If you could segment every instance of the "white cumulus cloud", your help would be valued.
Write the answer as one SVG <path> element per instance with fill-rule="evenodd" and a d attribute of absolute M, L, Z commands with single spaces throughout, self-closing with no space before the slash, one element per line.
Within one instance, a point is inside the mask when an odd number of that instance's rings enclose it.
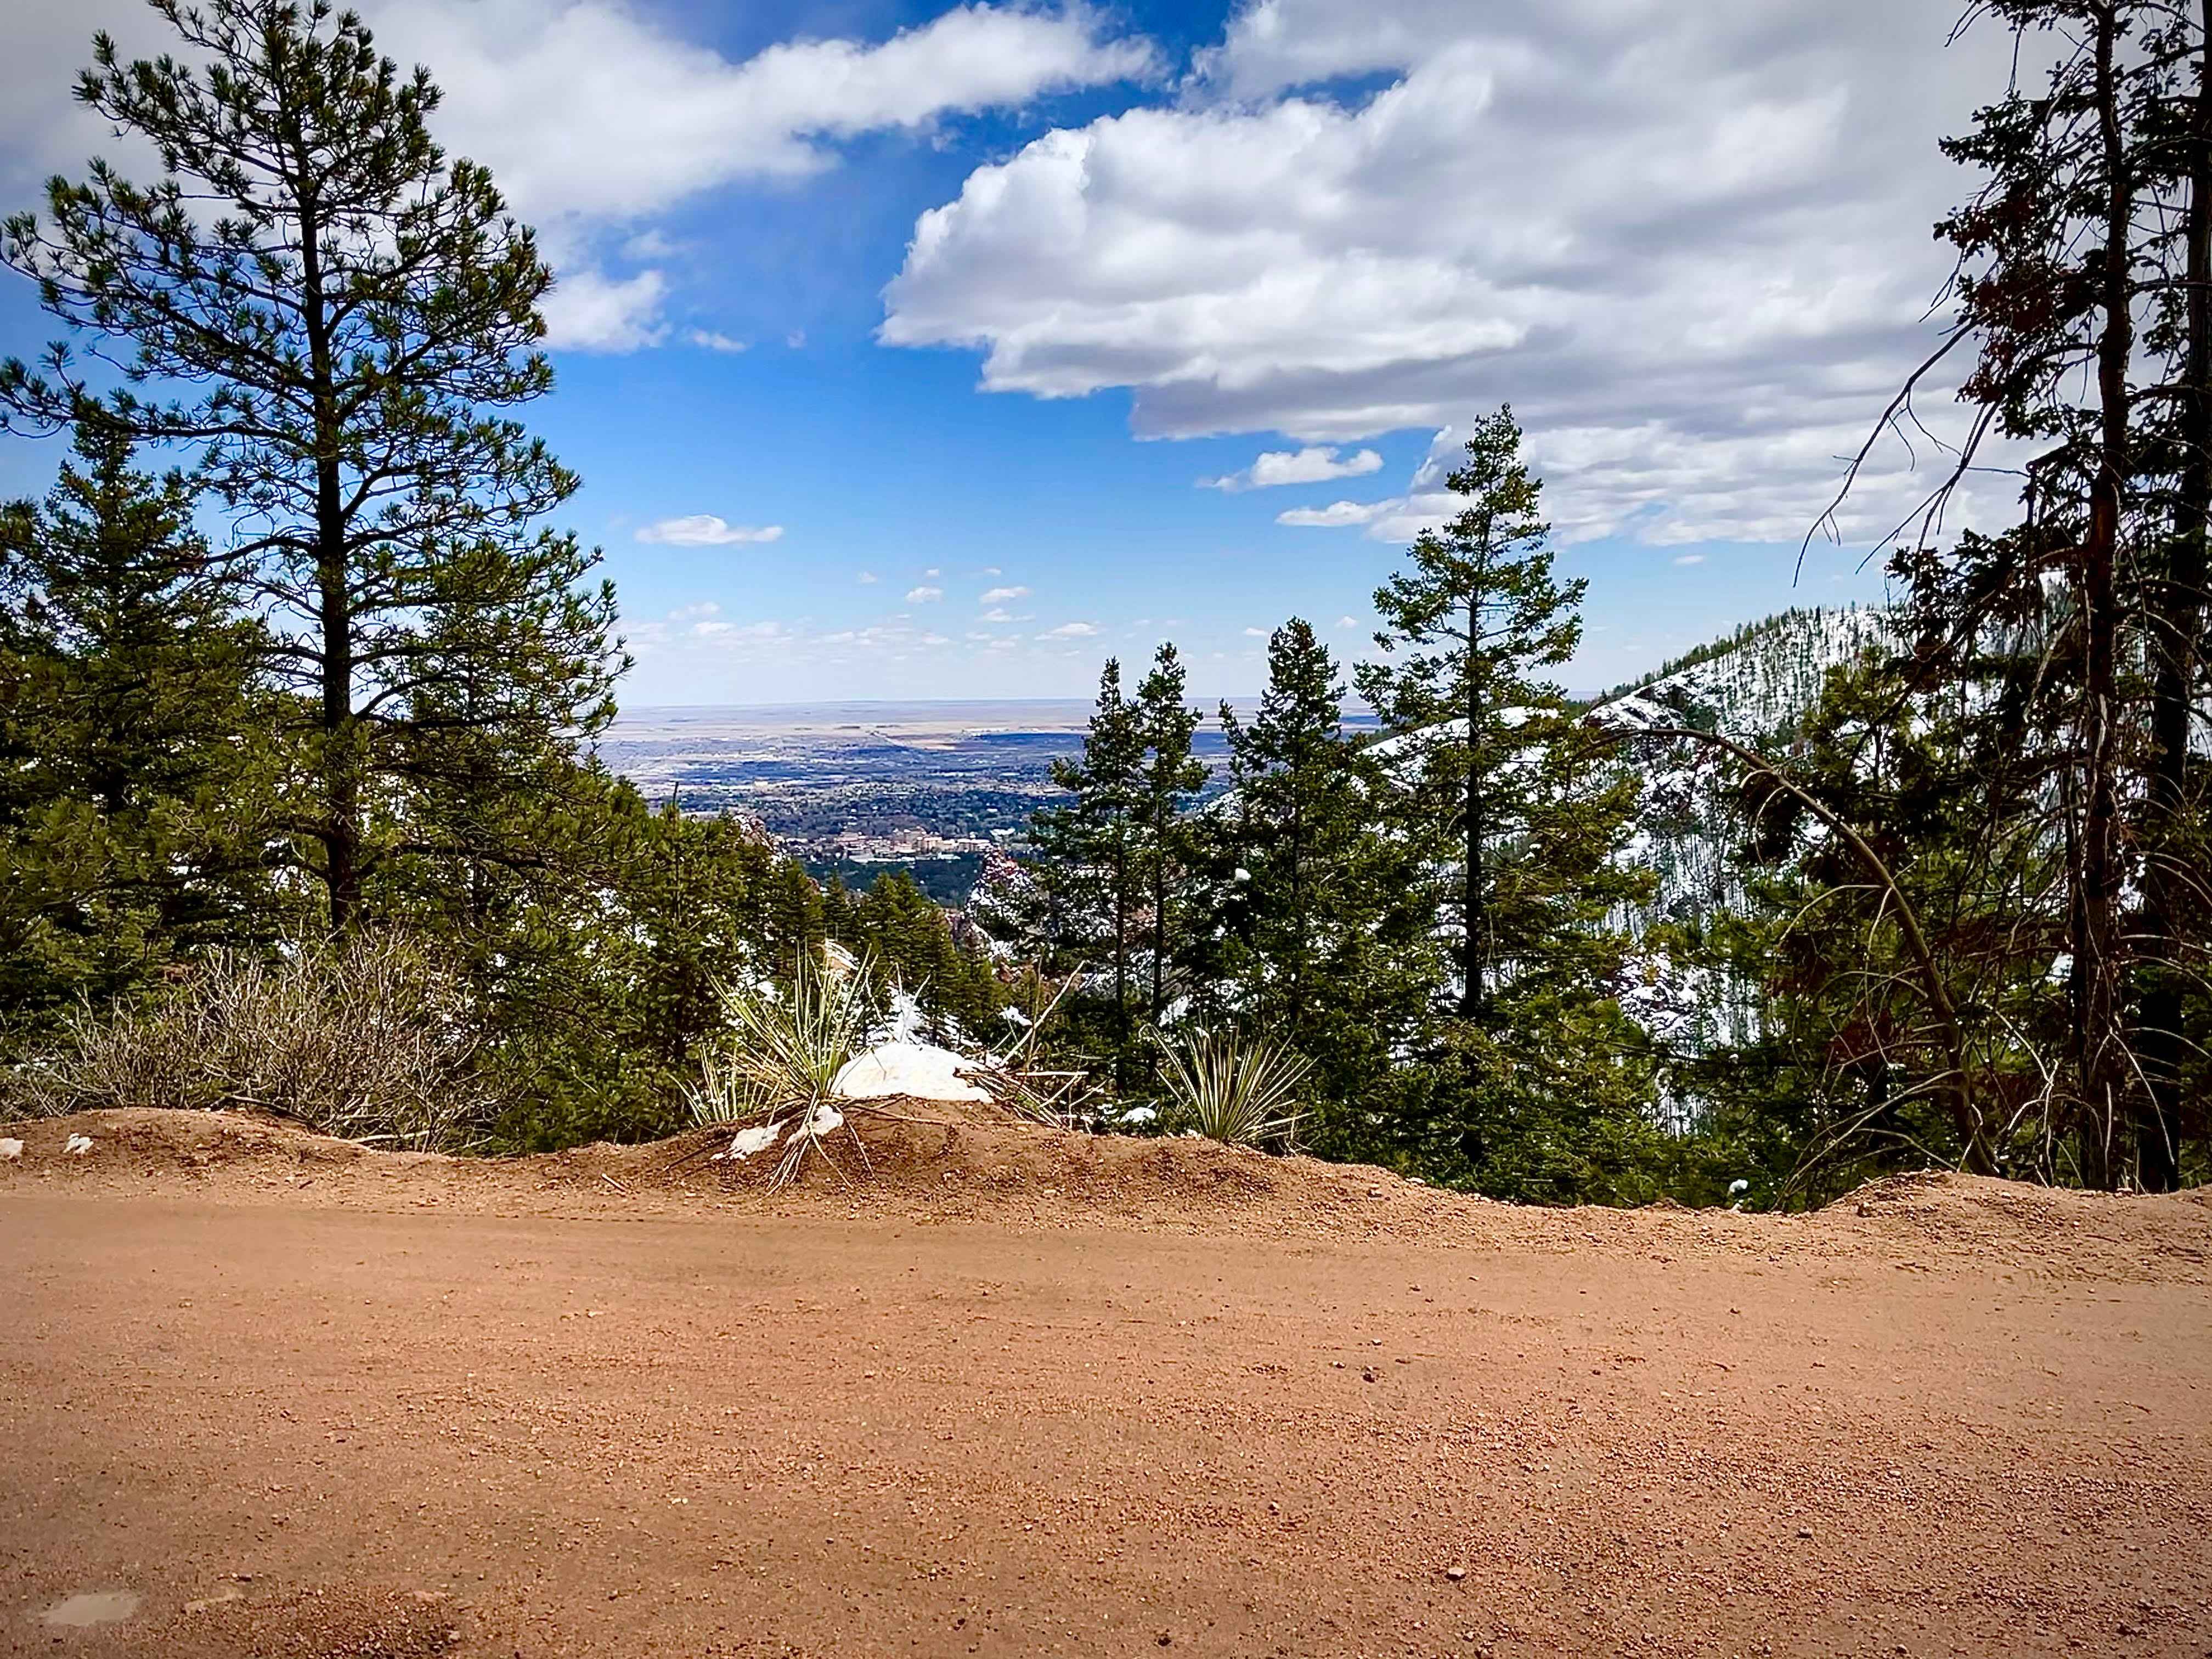
<path fill-rule="evenodd" d="M 1884 401 L 1932 342 L 1926 309 L 1948 269 L 1927 227 L 1971 185 L 1935 148 L 2005 85 L 2008 35 L 1982 25 L 1947 49 L 1953 12 L 1909 0 L 1775 10 L 1770 0 L 1578 0 L 1509 8 L 1448 0 L 1244 0 L 1173 103 L 1150 104 L 1048 134 L 969 175 L 956 198 L 921 215 L 886 301 L 885 343 L 979 349 L 985 389 L 1054 398 L 1127 387 L 1139 436 L 1283 432 L 1313 453 L 1394 430 L 1453 428 L 1510 400 L 1551 488 L 1547 504 L 1567 536 L 1796 540 L 1811 524 Z M 1927 485 L 1892 445 L 1863 483 L 1845 532 L 1879 536 Z M 1331 507 L 1286 522 L 1365 524 L 1380 538 L 1432 520 L 1441 472 L 1364 520 Z"/>
<path fill-rule="evenodd" d="M 906 602 L 912 604 L 921 604 L 935 602 L 943 599 L 944 591 L 940 587 L 925 585 L 912 587 L 905 594 Z"/>
<path fill-rule="evenodd" d="M 1287 509 L 1277 515 L 1277 522 L 1285 526 L 1305 527 L 1335 527 L 1370 524 L 1392 509 L 1394 502 L 1361 503 L 1340 500 L 1326 507 Z"/>
<path fill-rule="evenodd" d="M 540 307 L 547 325 L 546 344 L 555 348 L 620 354 L 660 343 L 669 331 L 660 315 L 668 285 L 660 271 L 651 270 L 617 281 L 587 267 L 562 272 Z"/>
<path fill-rule="evenodd" d="M 1249 467 L 1232 473 L 1199 481 L 1199 486 L 1231 492 L 1287 485 L 1324 482 L 1339 478 L 1368 475 L 1380 471 L 1383 464 L 1382 455 L 1371 449 L 1363 449 L 1340 460 L 1334 447 L 1310 447 L 1293 452 L 1266 452 L 1259 455 Z"/>
<path fill-rule="evenodd" d="M 1057 626 L 1040 635 L 1039 639 L 1054 640 L 1086 638 L 1097 635 L 1100 630 L 1096 625 L 1087 622 L 1072 621 Z"/>
<path fill-rule="evenodd" d="M 979 602 L 986 606 L 1027 597 L 1031 591 L 1027 586 L 1007 586 L 994 587 L 983 592 Z"/>
<path fill-rule="evenodd" d="M 646 222 L 708 191 L 738 182 L 799 179 L 837 167 L 844 143 L 875 132 L 927 134 L 950 118 L 1023 106 L 1044 94 L 1156 76 L 1161 63 L 1149 40 L 1115 33 L 1105 15 L 1082 5 L 963 3 L 879 40 L 835 38 L 787 40 L 736 61 L 628 0 L 362 0 L 379 47 L 406 66 L 428 64 L 445 95 L 433 127 L 447 153 L 484 161 L 517 211 L 538 227 L 565 281 L 546 311 L 554 346 L 627 352 L 669 338 L 659 309 L 668 278 L 658 267 L 617 276 L 598 264 L 593 245 L 612 240 L 633 265 L 666 257 L 675 246 Z M 101 123 L 74 106 L 70 90 L 98 28 L 113 33 L 125 56 L 178 50 L 178 40 L 137 0 L 86 0 L 86 4 L 9 7 L 9 52 L 0 58 L 0 182 L 21 186 L 50 167 L 76 167 L 88 153 L 116 149 Z"/>

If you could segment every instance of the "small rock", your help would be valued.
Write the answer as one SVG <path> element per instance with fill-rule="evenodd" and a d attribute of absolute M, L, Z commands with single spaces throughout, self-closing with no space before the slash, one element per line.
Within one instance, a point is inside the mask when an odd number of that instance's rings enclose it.
<path fill-rule="evenodd" d="M 1796 1537 L 1804 1540 L 1809 1540 L 1814 1537 L 1814 1530 L 1808 1527 L 1801 1527 L 1796 1529 Z"/>
<path fill-rule="evenodd" d="M 1457 1582 L 1463 1580 L 1467 1575 L 1467 1570 L 1463 1565 L 1455 1565 L 1444 1569 L 1444 1575 L 1449 1581 Z"/>

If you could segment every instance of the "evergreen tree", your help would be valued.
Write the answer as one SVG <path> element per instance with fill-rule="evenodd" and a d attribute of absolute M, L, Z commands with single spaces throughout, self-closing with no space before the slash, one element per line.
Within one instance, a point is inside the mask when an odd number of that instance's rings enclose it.
<path fill-rule="evenodd" d="M 573 746 L 611 715 L 612 591 L 578 589 L 598 555 L 530 526 L 573 493 L 577 481 L 516 422 L 494 411 L 540 397 L 551 385 L 537 307 L 552 276 L 480 166 L 447 161 L 428 131 L 440 94 L 422 69 L 404 80 L 355 15 L 284 0 L 153 1 L 204 69 L 170 58 L 125 64 L 103 34 L 76 96 L 118 131 L 148 140 L 166 171 L 146 187 L 95 161 L 88 183 L 52 182 L 46 212 L 7 221 L 0 259 L 37 281 L 45 307 L 76 329 L 130 349 L 128 383 L 104 399 L 109 418 L 136 438 L 198 445 L 201 476 L 239 526 L 223 565 L 270 630 L 264 668 L 299 698 L 298 861 L 319 881 L 331 924 L 353 927 L 391 863 L 413 853 L 505 857 L 496 802 L 445 813 L 426 849 L 413 780 L 473 776 L 499 793 L 518 775 L 490 751 Z M 14 360 L 0 367 L 0 405 L 13 429 L 52 428 L 90 397 L 59 346 L 40 373 Z"/>
<path fill-rule="evenodd" d="M 142 982 L 177 953 L 210 941 L 238 942 L 272 927 L 265 862 L 270 805 L 265 759 L 249 735 L 268 715 L 252 683 L 258 629 L 230 612 L 210 574 L 209 550 L 191 527 L 191 491 L 177 473 L 157 480 L 135 470 L 129 435 L 90 408 L 76 426 L 75 455 L 42 508 L 22 502 L 0 514 L 0 857 L 9 875 L 0 889 L 0 998 L 27 1036 L 56 1009 L 80 994 L 102 1003 Z"/>
<path fill-rule="evenodd" d="M 1193 755 L 1193 739 L 1201 717 L 1185 703 L 1186 674 L 1172 642 L 1159 646 L 1153 665 L 1139 685 L 1133 709 L 1137 734 L 1145 749 L 1137 781 L 1143 865 L 1147 880 L 1151 927 L 1149 1020 L 1157 1028 L 1164 1016 L 1168 970 L 1172 953 L 1181 943 L 1173 918 L 1191 862 L 1191 837 L 1183 818 L 1184 809 L 1206 781 L 1206 768 Z"/>
<path fill-rule="evenodd" d="M 1990 12 L 2018 37 L 2017 61 L 2039 63 L 2035 85 L 2009 84 L 1944 151 L 1983 176 L 1972 197 L 1937 226 L 1956 252 L 1951 325 L 1936 360 L 1964 344 L 1973 356 L 1961 390 L 1976 413 L 1953 471 L 1928 502 L 1928 528 L 1991 432 L 2030 446 L 2022 523 L 2003 534 L 1923 537 L 1893 559 L 1915 634 L 1913 657 L 1893 678 L 1894 697 L 1942 700 L 2010 653 L 2013 666 L 1986 690 L 2033 713 L 2025 747 L 1982 749 L 1990 799 L 1980 842 L 1997 866 L 2053 852 L 2059 880 L 2017 928 L 1993 927 L 1992 942 L 2063 926 L 2064 1041 L 2039 1058 L 2051 1069 L 2034 1112 L 2050 1136 L 2072 1142 L 2090 1183 L 2172 1187 L 2191 1104 L 2185 1081 L 2204 1032 L 2189 1023 L 2208 932 L 2200 871 L 2212 803 L 2192 731 L 2209 710 L 2205 545 L 2212 504 L 2212 37 L 2201 10 L 2131 0 L 2011 0 Z"/>
<path fill-rule="evenodd" d="M 1401 782 L 1406 828 L 1449 873 L 1438 914 L 1456 933 L 1457 987 L 1405 1127 L 1420 1157 L 1504 1194 L 1559 1198 L 1604 1188 L 1628 1141 L 1650 1128 L 1640 1115 L 1652 1085 L 1634 1032 L 1611 998 L 1626 941 L 1608 917 L 1648 884 L 1618 861 L 1636 798 L 1633 778 L 1609 760 L 1604 738 L 1582 726 L 1547 671 L 1566 661 L 1578 643 L 1583 581 L 1559 582 L 1539 511 L 1540 488 L 1520 455 L 1521 432 L 1507 409 L 1479 422 L 1449 485 L 1468 502 L 1451 521 L 1416 538 L 1409 561 L 1375 596 L 1387 629 L 1376 637 L 1389 659 L 1362 666 L 1360 690 L 1397 738 L 1388 763 Z M 1590 1152 L 1602 1142 L 1620 1143 L 1612 1164 Z"/>
<path fill-rule="evenodd" d="M 1379 833 L 1376 810 L 1390 787 L 1380 766 L 1342 728 L 1343 683 L 1329 654 L 1304 621 L 1294 617 L 1270 636 L 1268 684 L 1249 726 L 1224 702 L 1219 710 L 1231 754 L 1231 791 L 1217 818 L 1226 855 L 1218 860 L 1218 945 L 1210 940 L 1204 976 L 1218 981 L 1218 999 L 1243 1023 L 1287 1044 L 1314 1064 L 1306 1088 L 1321 1106 L 1309 1137 L 1326 1150 L 1355 1153 L 1370 1148 L 1364 1126 L 1382 1103 L 1392 1054 L 1413 1035 L 1436 974 L 1427 950 L 1428 921 L 1407 897 L 1419 889 L 1417 863 L 1406 838 Z"/>
<path fill-rule="evenodd" d="M 880 874 L 865 894 L 854 894 L 835 883 L 824 897 L 824 916 L 829 936 L 854 951 L 889 983 L 895 982 L 917 999 L 935 1037 L 991 1041 L 1003 996 L 988 956 L 956 940 L 949 916 L 906 872 L 891 870 Z"/>
<path fill-rule="evenodd" d="M 799 962 L 817 957 L 824 935 L 822 896 L 802 869 L 733 816 L 686 817 L 672 805 L 654 811 L 633 786 L 593 769 L 577 769 L 563 794 L 540 801 L 545 834 L 572 848 L 557 866 L 534 872 L 489 865 L 476 891 L 483 907 L 471 928 L 442 942 L 459 952 L 489 1041 L 485 1064 L 495 1094 L 506 1103 L 492 1134 L 501 1146 L 541 1150 L 599 1138 L 635 1139 L 668 1133 L 687 1123 L 685 1102 L 703 1043 L 724 1024 L 720 986 L 791 976 Z"/>
<path fill-rule="evenodd" d="M 1102 672 L 1100 690 L 1079 758 L 1054 760 L 1052 781 L 1073 799 L 1033 813 L 1029 830 L 1046 953 L 1053 967 L 1086 967 L 1092 950 L 1104 948 L 1109 952 L 1112 1008 L 1107 1033 L 1116 1079 L 1126 1083 L 1134 1048 L 1130 1006 L 1130 958 L 1145 872 L 1142 776 L 1146 745 L 1137 705 L 1123 695 L 1119 661 L 1109 658 Z"/>

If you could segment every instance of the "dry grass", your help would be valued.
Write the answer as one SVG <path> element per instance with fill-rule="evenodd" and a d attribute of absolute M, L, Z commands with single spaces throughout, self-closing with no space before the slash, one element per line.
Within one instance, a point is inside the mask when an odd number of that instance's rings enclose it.
<path fill-rule="evenodd" d="M 273 962 L 240 952 L 216 951 L 154 1000 L 101 1012 L 84 1005 L 72 1013 L 53 1048 L 19 1066 L 4 1079 L 6 1104 L 32 1116 L 112 1108 L 259 1109 L 343 1139 L 414 1150 L 450 1149 L 462 1141 L 483 1106 L 471 1071 L 477 1040 L 459 987 L 410 941 L 387 935 L 292 947 Z"/>

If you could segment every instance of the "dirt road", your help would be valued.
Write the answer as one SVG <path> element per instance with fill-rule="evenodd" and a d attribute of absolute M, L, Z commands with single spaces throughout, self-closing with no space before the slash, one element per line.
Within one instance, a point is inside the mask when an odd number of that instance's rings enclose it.
<path fill-rule="evenodd" d="M 1506 1231 L 1491 1243 L 1172 1235 L 1137 1228 L 717 1213 L 644 1219 L 320 1208 L 161 1184 L 125 1193 L 18 1179 L 0 1201 L 0 1650 L 68 1655 L 550 1656 L 1674 1654 L 2212 1654 L 2212 1300 L 2200 1268 L 2125 1275 L 1926 1249 L 1704 1249 L 1684 1227 L 1653 1232 L 1665 1248 L 1544 1249 Z"/>

